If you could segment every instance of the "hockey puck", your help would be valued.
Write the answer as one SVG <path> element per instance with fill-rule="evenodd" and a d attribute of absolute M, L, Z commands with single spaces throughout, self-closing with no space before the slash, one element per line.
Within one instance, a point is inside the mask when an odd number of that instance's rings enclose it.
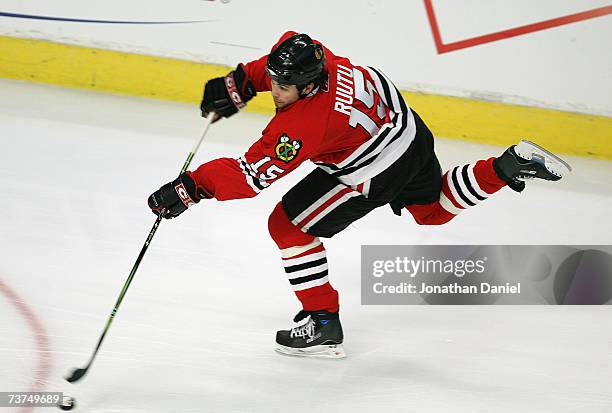
<path fill-rule="evenodd" d="M 62 400 L 58 405 L 58 407 L 62 410 L 67 411 L 71 410 L 76 406 L 76 402 L 74 398 L 69 396 L 64 396 Z"/>

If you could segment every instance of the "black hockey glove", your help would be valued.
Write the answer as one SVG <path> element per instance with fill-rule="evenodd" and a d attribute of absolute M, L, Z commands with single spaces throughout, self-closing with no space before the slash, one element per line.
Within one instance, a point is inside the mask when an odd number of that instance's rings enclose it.
<path fill-rule="evenodd" d="M 235 70 L 231 72 L 226 76 L 212 79 L 206 83 L 204 90 L 203 98 L 200 106 L 203 117 L 207 117 L 208 113 L 213 111 L 226 118 L 236 113 L 245 106 L 247 102 L 253 98 L 257 93 L 251 81 L 247 77 L 241 64 L 239 64 Z"/>
<path fill-rule="evenodd" d="M 181 214 L 189 207 L 197 203 L 202 199 L 210 197 L 202 187 L 196 187 L 195 182 L 188 173 L 183 173 L 175 180 L 163 186 L 148 197 L 148 204 L 154 214 L 158 215 L 163 211 L 164 213 L 163 218 L 169 219 L 174 218 Z"/>

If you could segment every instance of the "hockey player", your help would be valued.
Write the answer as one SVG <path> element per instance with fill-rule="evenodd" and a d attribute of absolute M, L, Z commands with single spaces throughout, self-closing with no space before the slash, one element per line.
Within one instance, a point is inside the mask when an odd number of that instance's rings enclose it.
<path fill-rule="evenodd" d="M 534 178 L 556 181 L 570 170 L 567 163 L 527 140 L 509 148 L 500 156 L 453 168 L 443 174 L 434 151 L 433 136 L 419 116 L 405 102 L 395 86 L 378 68 L 355 66 L 348 58 L 337 56 L 319 42 L 304 34 L 286 32 L 268 54 L 247 64 L 241 64 L 226 76 L 210 80 L 205 86 L 201 109 L 204 116 L 213 111 L 220 117 L 228 118 L 245 106 L 257 93 L 271 91 L 277 111 L 259 138 L 239 159 L 221 158 L 208 162 L 163 186 L 148 198 L 150 209 L 166 218 L 174 218 L 202 199 L 215 198 L 220 201 L 253 197 L 308 159 L 318 167 L 286 193 L 269 216 L 269 233 L 279 248 L 285 274 L 303 307 L 293 321 L 307 320 L 303 325 L 277 332 L 276 340 L 278 352 L 296 355 L 344 358 L 342 327 L 340 323 L 338 293 L 329 282 L 326 252 L 321 239 L 333 236 L 374 209 L 389 204 L 398 216 L 405 207 L 419 225 L 439 225 L 448 222 L 462 211 L 483 201 L 505 186 L 520 192 L 525 188 L 525 179 Z"/>

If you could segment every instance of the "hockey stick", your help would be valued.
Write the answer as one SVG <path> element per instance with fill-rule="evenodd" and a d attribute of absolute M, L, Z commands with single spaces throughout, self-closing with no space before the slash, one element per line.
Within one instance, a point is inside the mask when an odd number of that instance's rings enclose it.
<path fill-rule="evenodd" d="M 108 319 L 104 329 L 95 349 L 87 365 L 83 368 L 75 368 L 65 379 L 69 382 L 73 383 L 79 380 L 87 373 L 93 362 L 97 354 L 120 305 L 148 248 L 163 218 L 164 210 L 158 216 L 150 232 L 130 273 L 124 285 L 112 311 Z M 179 175 L 185 172 L 189 166 L 194 156 L 201 144 L 215 115 L 213 111 L 205 118 L 204 129 L 201 135 L 195 143 L 184 164 Z"/>

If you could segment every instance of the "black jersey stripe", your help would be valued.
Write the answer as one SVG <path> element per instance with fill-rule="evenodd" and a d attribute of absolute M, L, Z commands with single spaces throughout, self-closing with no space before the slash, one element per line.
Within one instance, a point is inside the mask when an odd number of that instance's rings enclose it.
<path fill-rule="evenodd" d="M 459 168 L 458 166 L 453 169 L 452 174 L 452 181 L 455 188 L 458 194 L 463 201 L 470 206 L 475 206 L 476 204 L 469 199 L 463 192 L 459 184 L 457 174 Z"/>
<path fill-rule="evenodd" d="M 284 266 L 286 274 L 287 273 L 291 273 L 318 266 L 327 263 L 327 261 L 326 256 L 322 258 L 317 260 L 312 261 L 285 267 Z"/>
<path fill-rule="evenodd" d="M 289 281 L 291 285 L 296 285 L 323 278 L 328 275 L 328 270 L 324 270 L 324 271 L 314 274 L 302 277 L 291 279 Z"/>
<path fill-rule="evenodd" d="M 395 125 L 386 129 L 376 137 L 365 150 L 354 159 L 342 168 L 343 169 L 352 167 L 357 165 L 362 159 L 366 157 L 380 146 L 384 141 L 390 133 L 397 132 L 397 125 Z M 392 121 L 394 124 L 397 119 L 398 115 L 395 115 Z"/>
<path fill-rule="evenodd" d="M 391 145 L 394 142 L 398 139 L 405 136 L 404 135 L 404 134 L 408 126 L 408 117 L 409 116 L 405 115 L 402 120 L 402 122 L 401 133 L 399 133 L 388 142 L 387 146 Z"/>
<path fill-rule="evenodd" d="M 239 159 L 239 161 L 242 167 L 245 174 L 246 179 L 250 179 L 254 186 L 256 186 L 259 190 L 263 190 L 267 187 L 262 184 L 260 180 L 248 173 L 249 169 L 245 162 L 241 159 Z"/>
<path fill-rule="evenodd" d="M 394 105 L 391 93 L 390 88 L 386 80 L 378 70 L 372 67 L 368 67 L 372 70 L 377 74 L 383 88 L 383 89 L 388 106 L 397 113 L 401 110 L 398 108 L 394 107 Z"/>
<path fill-rule="evenodd" d="M 377 137 L 375 141 L 363 152 L 351 162 L 342 168 L 336 173 L 340 175 L 345 175 L 353 172 L 373 162 L 380 154 L 387 147 L 393 142 L 404 134 L 404 132 L 407 126 L 407 120 L 405 114 L 402 118 L 402 122 L 401 125 L 395 125 L 392 127 L 387 129 Z M 389 134 L 393 134 L 393 136 L 386 144 L 380 152 L 376 156 L 367 157 L 378 148 L 387 138 Z M 399 115 L 395 115 L 394 121 L 396 121 Z M 345 171 L 350 168 L 350 173 Z"/>
<path fill-rule="evenodd" d="M 336 177 L 343 176 L 350 174 L 373 163 L 376 159 L 376 157 L 372 157 L 367 160 L 356 166 L 341 169 L 341 170 L 334 172 L 331 175 Z"/>
<path fill-rule="evenodd" d="M 315 162 L 316 165 L 331 169 L 335 170 L 339 170 L 341 168 L 337 166 L 337 165 L 329 163 L 319 162 Z"/>
<path fill-rule="evenodd" d="M 346 165 L 342 167 L 342 170 L 353 167 L 379 147 L 384 141 L 390 133 L 397 133 L 397 127 L 396 123 L 399 115 L 397 110 L 394 110 L 396 113 L 392 119 L 393 127 L 388 128 L 377 136 L 362 153 Z M 390 87 L 387 82 L 375 69 L 371 68 L 378 76 L 383 87 L 386 98 L 390 108 L 393 110 Z M 401 96 L 397 97 L 401 100 Z M 341 174 L 346 176 L 346 173 Z"/>
<path fill-rule="evenodd" d="M 397 114 L 398 112 L 407 113 L 408 111 L 408 107 L 405 102 L 399 91 L 391 81 L 387 81 L 387 78 L 380 72 L 376 68 L 370 67 L 378 76 L 384 89 L 392 87 L 394 91 L 400 106 L 399 108 L 391 107 Z M 391 97 L 391 92 L 386 93 L 387 97 Z M 391 100 L 389 105 L 393 105 L 393 100 Z"/>
<path fill-rule="evenodd" d="M 368 145 L 365 150 L 347 164 L 341 167 L 334 165 L 319 163 L 319 165 L 332 169 L 332 176 L 345 176 L 355 172 L 375 162 L 380 154 L 390 145 L 399 139 L 403 138 L 408 127 L 408 123 L 411 112 L 397 88 L 375 68 L 369 67 L 374 73 L 381 85 L 388 105 L 395 113 L 391 121 L 393 126 L 387 128 L 374 139 L 363 144 Z M 384 146 L 377 155 L 371 155 L 383 144 L 384 142 Z M 399 107 L 395 106 L 393 97 L 399 103 Z"/>
<path fill-rule="evenodd" d="M 470 165 L 464 165 L 461 172 L 462 176 L 463 179 L 469 192 L 477 199 L 481 201 L 485 200 L 486 198 L 479 195 L 473 187 L 468 175 L 468 166 Z"/>
<path fill-rule="evenodd" d="M 406 103 L 398 89 L 394 86 L 398 98 L 402 112 L 408 112 L 409 110 L 409 109 Z"/>
<path fill-rule="evenodd" d="M 249 175 L 253 177 L 256 177 L 256 173 L 248 163 L 247 163 L 245 158 L 243 157 L 238 158 L 238 159 L 244 171 Z"/>
<path fill-rule="evenodd" d="M 409 113 L 408 108 L 398 90 L 393 84 L 389 84 L 383 75 L 374 68 L 370 67 L 376 74 L 384 90 L 389 107 L 396 112 L 394 117 L 392 120 L 394 126 L 386 130 L 378 136 L 374 142 L 362 153 L 342 169 L 360 165 L 361 162 L 381 145 L 390 133 L 394 133 L 394 136 L 386 143 L 385 148 L 402 136 L 407 127 Z M 397 100 L 400 104 L 400 108 L 394 108 L 393 105 L 392 95 L 393 91 Z M 396 124 L 400 112 L 403 114 L 401 126 Z M 346 173 L 341 174 L 346 176 Z"/>
<path fill-rule="evenodd" d="M 343 176 L 348 175 L 371 164 L 378 159 L 379 154 L 366 159 L 351 167 L 346 167 L 332 174 L 334 176 Z M 396 127 L 389 130 L 394 130 L 395 135 L 387 144 L 385 148 L 389 146 L 390 144 L 403 136 L 407 127 L 407 123 L 408 121 L 406 116 L 402 116 L 402 121 L 401 125 L 399 129 Z M 361 155 L 365 155 L 369 154 L 372 150 L 369 149 Z"/>

